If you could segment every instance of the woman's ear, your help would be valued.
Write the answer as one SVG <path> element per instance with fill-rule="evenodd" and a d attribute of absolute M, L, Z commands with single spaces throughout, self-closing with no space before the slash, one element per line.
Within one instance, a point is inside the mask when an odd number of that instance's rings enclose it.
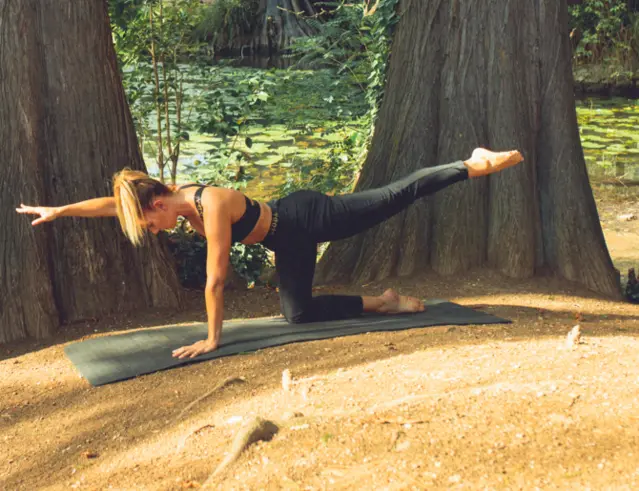
<path fill-rule="evenodd" d="M 151 205 L 153 209 L 161 211 L 166 211 L 167 207 L 166 204 L 162 198 L 158 197 L 159 198 L 156 198 L 151 201 Z"/>

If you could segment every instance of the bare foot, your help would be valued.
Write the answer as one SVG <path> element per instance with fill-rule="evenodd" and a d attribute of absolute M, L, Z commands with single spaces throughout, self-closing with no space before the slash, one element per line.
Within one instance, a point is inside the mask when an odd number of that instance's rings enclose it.
<path fill-rule="evenodd" d="M 425 310 L 424 303 L 415 297 L 401 296 L 392 289 L 387 289 L 380 297 L 384 302 L 384 303 L 378 312 L 387 313 L 421 312 Z"/>
<path fill-rule="evenodd" d="M 471 158 L 463 162 L 468 169 L 469 178 L 476 177 L 498 172 L 504 169 L 515 165 L 523 161 L 523 157 L 519 151 L 495 152 L 482 148 L 478 148 L 473 151 Z"/>

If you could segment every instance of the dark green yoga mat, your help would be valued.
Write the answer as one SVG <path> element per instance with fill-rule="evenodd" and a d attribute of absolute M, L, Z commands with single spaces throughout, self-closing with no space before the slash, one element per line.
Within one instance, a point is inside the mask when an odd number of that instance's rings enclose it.
<path fill-rule="evenodd" d="M 426 303 L 426 311 L 414 314 L 380 315 L 367 314 L 354 319 L 303 324 L 289 324 L 281 318 L 258 319 L 225 323 L 220 347 L 213 352 L 193 359 L 181 360 L 172 357 L 172 350 L 206 338 L 207 332 L 206 324 L 145 329 L 134 332 L 101 337 L 71 344 L 65 347 L 65 352 L 82 376 L 95 386 L 106 384 L 182 365 L 296 342 L 325 339 L 377 331 L 392 331 L 431 326 L 509 323 L 510 321 L 449 302 L 434 300 Z"/>

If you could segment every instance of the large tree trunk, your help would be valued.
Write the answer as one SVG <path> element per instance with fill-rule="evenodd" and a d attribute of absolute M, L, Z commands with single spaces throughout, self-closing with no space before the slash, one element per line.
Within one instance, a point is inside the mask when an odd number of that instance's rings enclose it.
<path fill-rule="evenodd" d="M 361 235 L 330 246 L 318 267 L 317 282 L 364 282 L 397 274 L 407 276 L 429 266 L 441 274 L 452 274 L 477 266 L 490 266 L 507 275 L 522 278 L 532 276 L 543 268 L 605 294 L 619 297 L 619 283 L 604 240 L 586 170 L 579 137 L 573 93 L 566 3 L 553 0 L 495 0 L 489 4 L 473 0 L 401 1 L 401 18 L 394 38 L 387 87 L 369 157 L 363 169 L 358 190 L 385 184 L 415 169 L 467 158 L 474 147 L 485 146 L 494 149 L 521 149 L 527 162 L 503 173 L 458 184 L 416 204 L 406 212 Z"/>
<path fill-rule="evenodd" d="M 259 0 L 254 31 L 250 32 L 244 30 L 243 26 L 235 25 L 228 26 L 221 32 L 216 34 L 215 47 L 223 53 L 232 53 L 244 56 L 255 55 L 273 55 L 286 49 L 290 46 L 293 39 L 315 35 L 317 31 L 307 23 L 307 18 L 315 16 L 316 12 L 310 0 Z M 205 0 L 210 4 L 216 0 Z"/>
<path fill-rule="evenodd" d="M 32 228 L 29 217 L 16 214 L 15 209 L 20 203 L 58 205 L 110 194 L 110 178 L 115 171 L 125 166 L 144 170 L 116 63 L 105 2 L 101 0 L 0 0 L 0 140 L 3 146 L 3 163 L 0 174 L 0 342 L 5 342 L 32 336 L 41 337 L 51 334 L 61 323 L 99 316 L 105 313 L 154 306 L 179 306 L 179 282 L 165 252 L 154 240 L 139 251 L 127 243 L 114 218 L 92 219 L 64 218 Z"/>
<path fill-rule="evenodd" d="M 258 52 L 275 53 L 288 47 L 293 39 L 314 35 L 316 31 L 308 25 L 304 17 L 315 15 L 314 9 L 309 0 L 261 0 L 263 16 L 262 29 L 253 42 L 253 48 Z"/>

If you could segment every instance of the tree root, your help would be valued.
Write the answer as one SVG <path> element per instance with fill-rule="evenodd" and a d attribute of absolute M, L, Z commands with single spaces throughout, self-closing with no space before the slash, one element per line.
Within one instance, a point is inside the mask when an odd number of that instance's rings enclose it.
<path fill-rule="evenodd" d="M 180 413 L 176 418 L 176 420 L 180 420 L 190 409 L 217 391 L 229 385 L 236 383 L 244 383 L 247 381 L 242 377 L 229 377 L 216 386 L 211 390 L 187 405 Z"/>
<path fill-rule="evenodd" d="M 238 459 L 241 454 L 252 444 L 260 440 L 269 441 L 279 430 L 278 426 L 271 421 L 256 417 L 251 421 L 240 429 L 235 438 L 232 444 L 230 453 L 227 456 L 209 476 L 203 485 L 203 488 L 213 485 L 215 478 L 219 475 L 234 462 Z"/>

